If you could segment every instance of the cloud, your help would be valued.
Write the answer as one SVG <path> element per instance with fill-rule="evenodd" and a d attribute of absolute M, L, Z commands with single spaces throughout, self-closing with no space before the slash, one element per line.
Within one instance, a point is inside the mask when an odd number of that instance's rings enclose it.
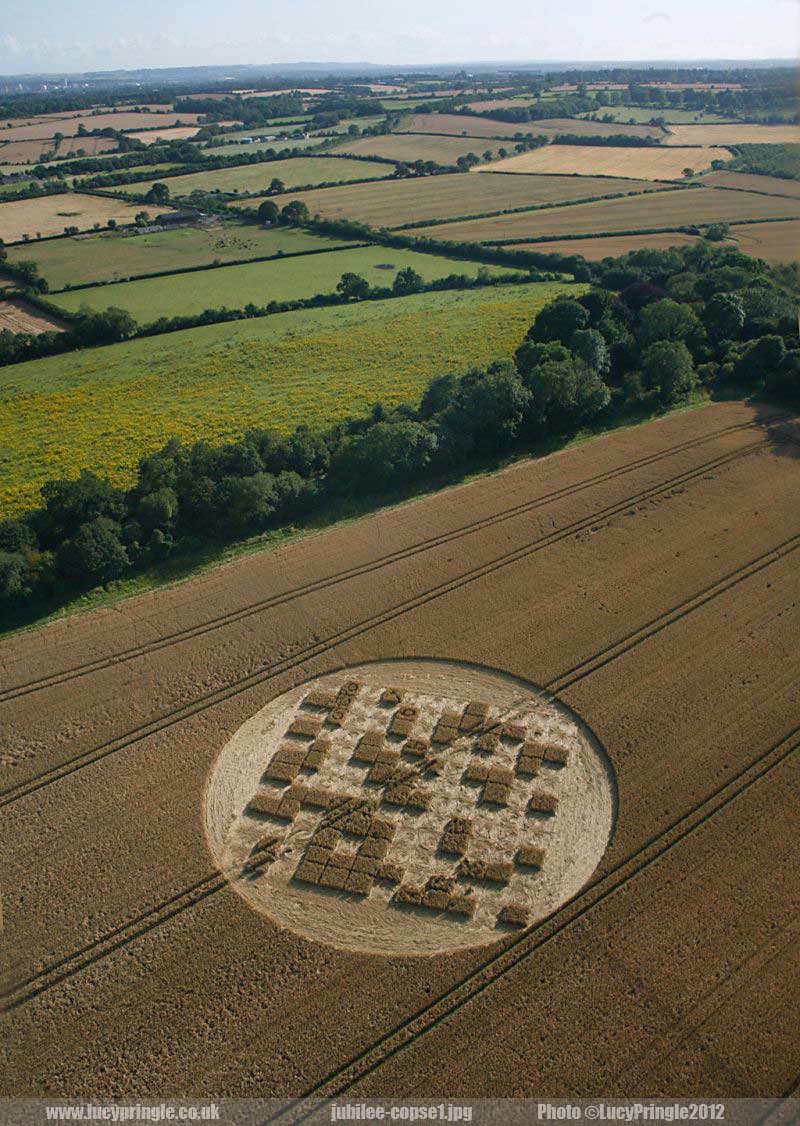
<path fill-rule="evenodd" d="M 659 21 L 671 22 L 671 17 L 666 13 L 662 11 L 657 11 L 649 14 L 643 18 L 643 22 L 648 23 Z"/>

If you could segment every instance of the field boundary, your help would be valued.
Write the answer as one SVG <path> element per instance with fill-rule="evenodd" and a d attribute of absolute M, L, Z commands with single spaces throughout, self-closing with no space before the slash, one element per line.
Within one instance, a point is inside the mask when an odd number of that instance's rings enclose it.
<path fill-rule="evenodd" d="M 392 552 L 368 563 L 296 587 L 197 625 L 160 638 L 146 645 L 138 646 L 41 678 L 0 690 L 0 704 L 40 690 L 61 685 L 77 678 L 150 653 L 229 625 L 311 593 L 315 593 L 417 555 L 534 510 L 548 503 L 576 495 L 585 490 L 730 434 L 782 423 L 784 415 L 775 415 L 768 418 L 724 427 L 709 434 L 677 444 L 583 480 L 573 485 L 554 490 L 467 524 L 451 532 L 421 540 L 407 548 Z"/>
<path fill-rule="evenodd" d="M 719 457 L 638 493 L 498 557 L 453 579 L 445 581 L 404 601 L 334 633 L 299 650 L 291 656 L 275 662 L 153 719 L 142 725 L 62 762 L 36 776 L 0 792 L 0 808 L 7 806 L 106 758 L 167 730 L 184 721 L 300 666 L 307 661 L 324 655 L 332 649 L 445 595 L 468 585 L 594 525 L 598 520 L 621 514 L 633 504 L 661 495 L 703 476 L 711 469 L 721 468 L 778 441 L 767 436 L 739 450 Z"/>

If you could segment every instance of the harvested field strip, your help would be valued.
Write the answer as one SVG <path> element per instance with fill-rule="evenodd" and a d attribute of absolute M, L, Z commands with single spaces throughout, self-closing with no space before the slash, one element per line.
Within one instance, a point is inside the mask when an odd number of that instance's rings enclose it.
<path fill-rule="evenodd" d="M 579 255 L 591 261 L 599 261 L 606 257 L 620 257 L 632 251 L 643 249 L 666 249 L 676 246 L 692 246 L 702 239 L 702 235 L 692 235 L 679 231 L 671 231 L 651 234 L 642 233 L 631 235 L 589 236 L 585 238 L 569 240 L 569 253 Z M 565 240 L 561 239 L 553 241 L 541 241 L 504 244 L 504 249 L 530 251 L 544 254 L 551 253 L 564 254 Z M 758 226 L 772 227 L 772 223 Z"/>
<path fill-rule="evenodd" d="M 293 190 L 299 186 L 329 181 L 372 180 L 388 177 L 394 173 L 393 165 L 351 159 L 318 157 L 299 157 L 278 161 L 271 160 L 205 171 L 158 177 L 152 180 L 109 188 L 116 195 L 141 197 L 157 182 L 166 183 L 173 196 L 187 195 L 196 190 L 209 191 L 219 190 L 224 193 L 247 192 L 266 192 L 272 179 L 276 177 L 281 179 L 289 190 Z"/>
<path fill-rule="evenodd" d="M 661 192 L 524 213 L 420 228 L 418 235 L 437 239 L 488 242 L 549 240 L 561 236 L 623 234 L 640 230 L 649 231 L 700 225 L 721 221 L 736 223 L 769 219 L 800 218 L 800 200 L 705 188 Z"/>
<path fill-rule="evenodd" d="M 314 1096 L 331 1097 L 342 1092 L 495 983 L 515 965 L 584 916 L 670 850 L 791 757 L 800 747 L 800 726 L 796 727 L 716 790 L 600 878 L 593 881 L 572 901 L 538 926 L 521 934 L 512 944 L 460 980 L 448 993 L 377 1041 L 359 1057 L 304 1093 L 303 1098 Z M 214 871 L 156 906 L 87 945 L 18 982 L 10 983 L 0 994 L 6 1012 L 18 1008 L 157 927 L 226 887 L 229 880 L 221 871 Z"/>
<path fill-rule="evenodd" d="M 779 195 L 800 198 L 800 181 L 784 179 L 778 177 L 747 173 L 727 171 L 716 171 L 702 177 L 701 181 L 704 185 L 716 188 L 727 188 L 758 193 Z"/>
<path fill-rule="evenodd" d="M 508 146 L 509 142 L 504 140 L 421 133 L 392 133 L 346 140 L 336 147 L 336 151 L 355 156 L 381 156 L 395 161 L 410 162 L 417 160 L 432 160 L 442 164 L 454 165 L 459 157 L 472 152 L 480 156 L 487 150 L 497 155 L 499 148 Z"/>
<path fill-rule="evenodd" d="M 472 522 L 452 532 L 421 541 L 409 548 L 383 556 L 365 565 L 339 572 L 318 581 L 295 588 L 191 628 L 163 636 L 154 642 L 76 666 L 54 675 L 20 684 L 0 691 L 0 703 L 37 691 L 56 686 L 122 662 L 144 656 L 163 648 L 210 632 L 315 591 L 322 590 L 477 532 L 560 499 L 573 496 L 589 488 L 597 486 L 680 453 L 693 449 L 723 436 L 764 426 L 764 421 L 728 426 L 627 463 L 584 480 L 510 507 L 490 516 Z M 780 421 L 781 415 L 767 421 Z"/>
<path fill-rule="evenodd" d="M 651 146 L 631 146 L 627 147 L 553 144 L 535 150 L 506 158 L 490 167 L 508 173 L 541 173 L 628 176 L 648 179 L 652 181 L 681 180 L 684 168 L 689 167 L 697 172 L 709 167 L 713 159 L 728 160 L 731 154 L 722 147 L 703 149 Z M 489 170 L 480 168 L 475 171 Z"/>
<path fill-rule="evenodd" d="M 771 143 L 775 144 L 796 143 L 800 140 L 800 130 L 797 125 L 766 125 L 750 123 L 736 123 L 731 125 L 705 124 L 696 125 L 688 124 L 678 124 L 672 125 L 663 143 L 667 145 L 701 145 L 705 146 L 753 143 Z"/>
<path fill-rule="evenodd" d="M 494 213 L 514 208 L 547 205 L 622 193 L 627 194 L 658 189 L 652 181 L 602 177 L 582 177 L 535 175 L 490 175 L 478 177 L 455 173 L 427 177 L 384 181 L 377 183 L 307 190 L 302 197 L 312 214 L 320 213 L 324 218 L 344 218 L 360 220 L 376 227 L 395 227 L 407 224 L 446 219 L 463 218 L 467 215 Z M 250 200 L 247 206 L 257 206 L 257 200 Z"/>
<path fill-rule="evenodd" d="M 51 331 L 64 331 L 66 324 L 41 310 L 23 299 L 13 299 L 9 300 L 0 300 L 0 331 L 9 331 L 13 333 L 25 333 L 36 335 Z"/>
<path fill-rule="evenodd" d="M 299 650 L 290 657 L 281 659 L 223 687 L 200 696 L 179 708 L 174 709 L 127 733 L 86 751 L 0 793 L 0 809 L 103 759 L 238 695 L 371 630 L 531 555 L 594 525 L 599 520 L 623 513 L 633 504 L 659 496 L 704 476 L 709 470 L 720 468 L 774 443 L 775 439 L 763 438 L 748 446 L 718 457 L 690 470 L 685 471 L 658 485 L 650 487 L 566 526 L 433 587 Z"/>
<path fill-rule="evenodd" d="M 745 768 L 605 875 L 589 884 L 578 896 L 541 924 L 524 932 L 499 954 L 492 956 L 424 1010 L 399 1024 L 393 1031 L 383 1036 L 355 1059 L 303 1093 L 301 1099 L 341 1097 L 358 1082 L 425 1035 L 503 978 L 509 971 L 589 914 L 594 908 L 631 882 L 635 877 L 658 861 L 673 848 L 691 836 L 721 811 L 779 768 L 800 748 L 800 727 L 796 727 L 779 742 L 758 756 Z M 300 1099 L 288 1105 L 286 1113 L 294 1113 L 293 1121 L 301 1121 L 312 1112 L 296 1114 Z"/>

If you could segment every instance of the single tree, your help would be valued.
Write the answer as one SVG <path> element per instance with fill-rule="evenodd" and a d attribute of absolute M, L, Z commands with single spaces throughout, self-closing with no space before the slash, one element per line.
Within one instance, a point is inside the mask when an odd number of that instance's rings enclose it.
<path fill-rule="evenodd" d="M 348 300 L 360 300 L 366 297 L 369 293 L 370 289 L 369 282 L 361 276 L 353 272 L 345 272 L 341 277 L 336 287 L 337 292 L 344 298 Z"/>
<path fill-rule="evenodd" d="M 643 374 L 645 385 L 656 393 L 663 405 L 671 405 L 681 401 L 689 395 L 696 383 L 694 367 L 691 355 L 685 345 L 679 341 L 662 340 L 650 345 L 643 353 Z"/>

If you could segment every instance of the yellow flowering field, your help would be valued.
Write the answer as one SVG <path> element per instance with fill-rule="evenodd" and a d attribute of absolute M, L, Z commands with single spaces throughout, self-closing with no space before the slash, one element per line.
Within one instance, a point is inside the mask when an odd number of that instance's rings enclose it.
<path fill-rule="evenodd" d="M 255 424 L 289 430 L 302 421 L 316 428 L 363 411 L 379 400 L 388 405 L 417 400 L 430 378 L 512 355 L 539 308 L 564 289 L 582 293 L 584 286 L 540 283 L 461 292 L 455 291 L 334 308 L 302 311 L 188 330 L 6 367 L 0 371 L 0 518 L 37 505 L 39 486 L 48 479 L 75 475 L 84 467 L 106 474 L 121 487 L 132 483 L 138 459 L 176 435 L 186 441 L 230 439 Z"/>

